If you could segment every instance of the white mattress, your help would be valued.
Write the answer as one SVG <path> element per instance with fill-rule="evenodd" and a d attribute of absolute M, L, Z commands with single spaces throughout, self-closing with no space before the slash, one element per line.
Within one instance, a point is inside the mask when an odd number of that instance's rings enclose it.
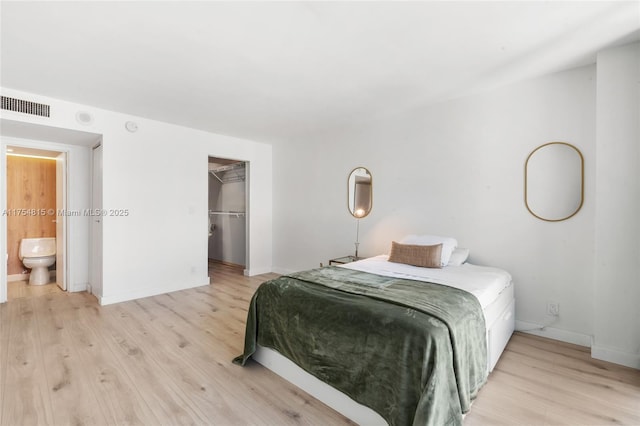
<path fill-rule="evenodd" d="M 387 254 L 373 257 L 342 265 L 340 267 L 391 277 L 436 283 L 465 290 L 476 297 L 484 310 L 496 300 L 505 288 L 511 287 L 511 275 L 502 269 L 465 263 L 459 266 L 448 266 L 441 268 L 426 268 L 397 263 L 389 262 Z"/>

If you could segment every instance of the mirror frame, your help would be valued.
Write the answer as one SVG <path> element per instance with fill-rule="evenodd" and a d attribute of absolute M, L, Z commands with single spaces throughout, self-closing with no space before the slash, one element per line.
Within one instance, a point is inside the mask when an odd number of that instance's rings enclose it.
<path fill-rule="evenodd" d="M 352 169 L 348 176 L 347 181 L 347 208 L 351 215 L 357 219 L 361 219 L 369 215 L 373 207 L 373 179 L 371 171 L 368 168 L 360 166 Z M 351 179 L 355 172 L 360 169 L 364 169 L 370 178 L 370 192 L 369 209 L 361 216 L 357 216 L 351 207 L 350 202 L 351 197 L 350 196 L 351 191 L 350 184 Z"/>
<path fill-rule="evenodd" d="M 535 217 L 541 220 L 549 222 L 558 222 L 566 220 L 577 214 L 582 208 L 584 201 L 584 158 L 580 150 L 574 145 L 564 142 L 550 142 L 541 145 L 534 149 L 528 156 L 525 163 L 524 196 L 525 205 L 528 211 Z M 533 211 L 529 205 L 528 194 L 528 175 L 529 161 L 534 154 L 543 148 L 550 146 L 551 145 L 564 145 L 575 150 L 579 157 L 580 161 L 580 202 L 576 209 L 570 214 L 568 216 L 557 219 L 551 219 L 542 217 L 535 213 Z"/>

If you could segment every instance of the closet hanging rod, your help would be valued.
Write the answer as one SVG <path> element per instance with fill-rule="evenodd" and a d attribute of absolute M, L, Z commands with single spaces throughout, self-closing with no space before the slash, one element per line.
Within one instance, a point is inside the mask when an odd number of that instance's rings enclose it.
<path fill-rule="evenodd" d="M 235 211 L 209 211 L 209 214 L 212 215 L 226 215 L 238 217 L 243 217 L 245 216 L 245 212 Z"/>

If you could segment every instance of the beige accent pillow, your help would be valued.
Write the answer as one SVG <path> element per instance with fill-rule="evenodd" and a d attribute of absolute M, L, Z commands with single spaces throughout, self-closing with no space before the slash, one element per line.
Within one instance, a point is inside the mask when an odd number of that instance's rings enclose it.
<path fill-rule="evenodd" d="M 393 241 L 388 261 L 396 263 L 401 263 L 415 266 L 431 268 L 441 268 L 441 253 L 443 244 L 431 245 L 419 245 L 401 244 Z"/>

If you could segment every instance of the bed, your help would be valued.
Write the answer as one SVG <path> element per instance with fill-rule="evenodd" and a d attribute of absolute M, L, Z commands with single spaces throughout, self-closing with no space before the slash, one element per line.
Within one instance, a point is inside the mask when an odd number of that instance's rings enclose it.
<path fill-rule="evenodd" d="M 514 293 L 510 274 L 500 269 L 464 263 L 437 268 L 425 268 L 389 261 L 389 256 L 382 255 L 343 265 L 321 268 L 283 276 L 262 284 L 252 299 L 248 314 L 244 353 L 233 361 L 242 365 L 252 358 L 359 424 L 422 425 L 461 424 L 463 416 L 497 362 L 514 329 Z"/>

